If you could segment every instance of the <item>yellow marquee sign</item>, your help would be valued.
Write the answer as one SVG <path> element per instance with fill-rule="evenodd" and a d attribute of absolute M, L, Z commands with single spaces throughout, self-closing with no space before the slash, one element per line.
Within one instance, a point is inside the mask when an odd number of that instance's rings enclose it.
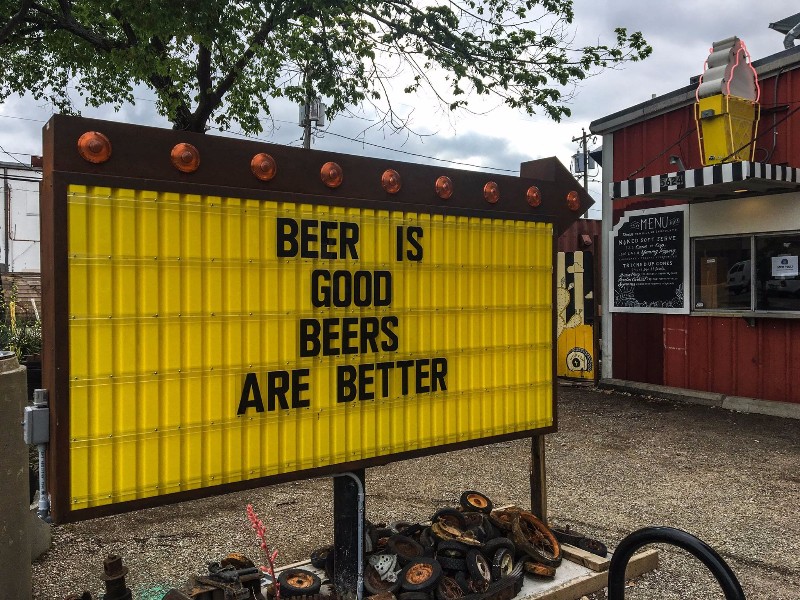
<path fill-rule="evenodd" d="M 69 445 L 70 511 L 366 460 L 553 426 L 553 225 L 533 221 L 435 214 L 78 185 L 67 186 Z"/>
<path fill-rule="evenodd" d="M 50 393 L 49 485 L 53 522 L 62 523 L 286 481 L 359 470 L 409 458 L 513 439 L 535 437 L 557 430 L 556 383 L 557 335 L 555 241 L 593 202 L 555 157 L 520 164 L 520 176 L 460 170 L 55 114 L 43 129 L 43 176 L 41 190 L 43 386 Z M 544 478 L 540 463 L 532 473 L 540 483 Z M 531 490 L 543 505 L 543 493 Z"/>

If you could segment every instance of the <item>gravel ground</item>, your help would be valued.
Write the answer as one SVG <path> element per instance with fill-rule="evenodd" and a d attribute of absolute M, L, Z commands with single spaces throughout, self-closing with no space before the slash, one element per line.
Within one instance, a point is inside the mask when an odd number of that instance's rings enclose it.
<path fill-rule="evenodd" d="M 564 384 L 560 390 L 559 433 L 547 436 L 548 504 L 550 521 L 592 535 L 613 546 L 628 533 L 646 525 L 667 525 L 687 530 L 710 544 L 731 564 L 749 599 L 794 600 L 800 599 L 800 421 L 737 413 L 709 407 Z M 166 589 L 184 583 L 190 574 L 204 572 L 206 563 L 235 550 L 257 557 L 257 547 L 245 515 L 246 503 L 252 503 L 265 522 L 281 565 L 307 558 L 311 550 L 332 540 L 332 484 L 329 478 L 270 487 L 53 528 L 53 549 L 34 564 L 34 599 L 50 600 L 87 589 L 100 598 L 102 561 L 110 553 L 121 554 L 130 568 L 128 581 L 136 599 L 159 599 Z M 402 519 L 424 520 L 438 507 L 457 504 L 462 489 L 478 489 L 497 503 L 529 506 L 530 442 L 518 441 L 402 462 L 366 471 L 367 517 L 374 522 Z M 631 583 L 625 597 L 630 600 L 724 599 L 715 581 L 696 559 L 674 548 L 662 546 L 660 568 Z M 591 600 L 605 599 L 602 591 Z"/>

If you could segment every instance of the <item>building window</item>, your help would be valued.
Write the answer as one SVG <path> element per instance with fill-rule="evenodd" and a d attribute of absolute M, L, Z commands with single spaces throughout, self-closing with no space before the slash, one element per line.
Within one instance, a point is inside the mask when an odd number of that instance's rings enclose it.
<path fill-rule="evenodd" d="M 697 240 L 695 242 L 695 272 L 694 276 L 695 286 L 694 309 L 713 310 L 751 310 L 752 299 L 751 284 L 752 267 L 751 262 L 751 241 L 749 237 L 734 237 Z"/>
<path fill-rule="evenodd" d="M 800 275 L 798 271 L 798 258 L 800 254 L 800 232 L 770 236 L 755 236 L 755 254 L 756 258 L 755 277 L 756 310 L 773 311 L 800 311 Z"/>
<path fill-rule="evenodd" d="M 755 235 L 702 239 L 694 239 L 694 293 L 693 304 L 695 311 L 778 312 L 789 312 L 800 311 L 800 272 L 797 267 L 800 254 L 800 232 L 777 234 Z"/>

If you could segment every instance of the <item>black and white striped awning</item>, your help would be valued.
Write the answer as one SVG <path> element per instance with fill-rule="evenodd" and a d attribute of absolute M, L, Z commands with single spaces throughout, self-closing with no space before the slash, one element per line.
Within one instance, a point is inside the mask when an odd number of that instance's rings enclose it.
<path fill-rule="evenodd" d="M 700 200 L 711 200 L 735 197 L 784 193 L 800 190 L 800 169 L 777 165 L 746 161 L 722 164 L 653 176 L 614 182 L 610 186 L 612 199 L 619 199 L 636 196 L 651 197 L 655 195 L 677 197 L 689 197 Z"/>

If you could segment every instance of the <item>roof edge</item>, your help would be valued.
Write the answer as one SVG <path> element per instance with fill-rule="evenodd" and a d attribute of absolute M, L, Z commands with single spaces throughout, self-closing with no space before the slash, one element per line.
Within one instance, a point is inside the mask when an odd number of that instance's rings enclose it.
<path fill-rule="evenodd" d="M 686 86 L 593 121 L 589 124 L 589 129 L 592 134 L 601 135 L 613 132 L 624 127 L 680 108 L 694 102 L 697 85 L 691 83 Z M 768 78 L 780 71 L 789 68 L 793 69 L 800 68 L 800 45 L 763 58 L 752 63 L 760 79 Z"/>

